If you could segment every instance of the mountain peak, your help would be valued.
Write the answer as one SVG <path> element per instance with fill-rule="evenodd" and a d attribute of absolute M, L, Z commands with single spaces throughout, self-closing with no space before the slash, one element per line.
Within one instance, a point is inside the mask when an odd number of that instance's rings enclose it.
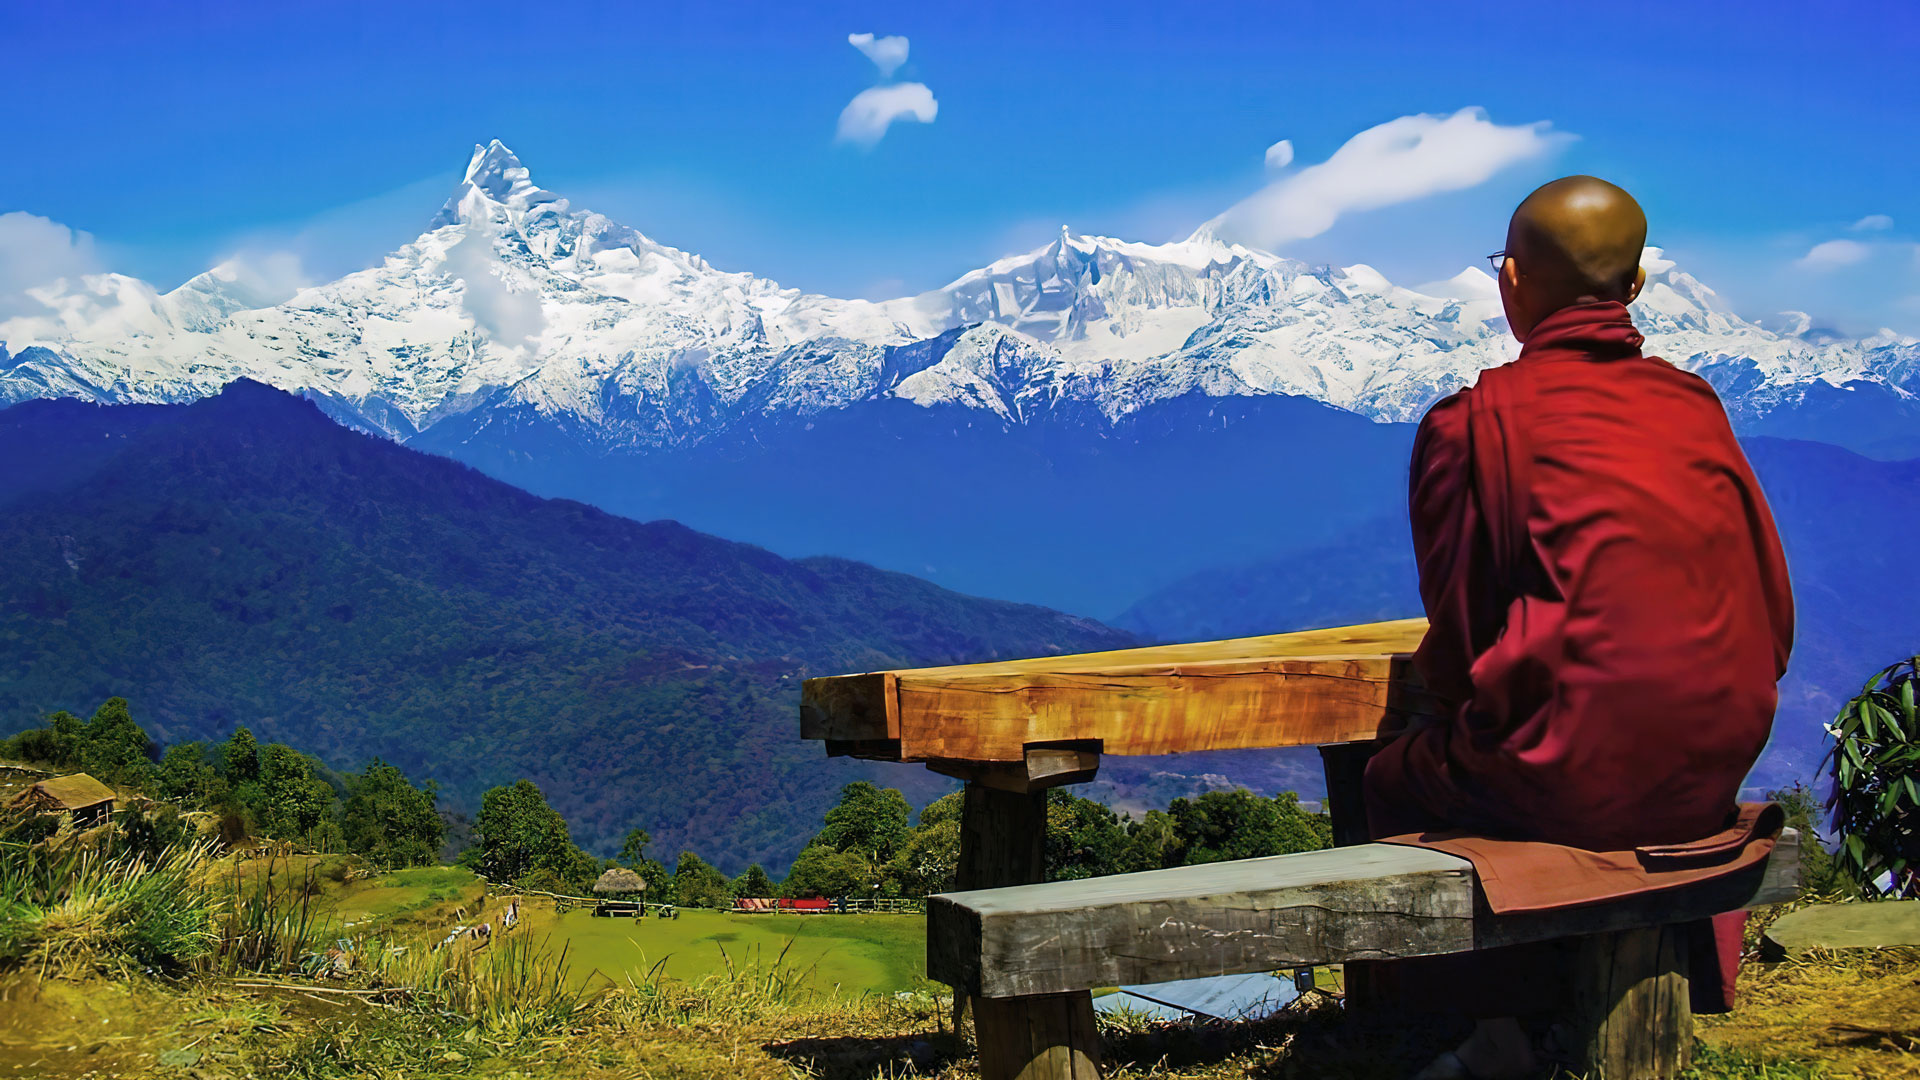
<path fill-rule="evenodd" d="M 558 201 L 558 196 L 537 186 L 531 181 L 530 172 L 514 152 L 497 138 L 484 145 L 476 144 L 462 180 L 430 225 L 431 230 L 447 225 L 495 217 L 495 208 L 523 212 L 544 204 Z"/>
<path fill-rule="evenodd" d="M 509 196 L 515 180 L 526 181 L 529 174 L 520 159 L 497 138 L 484 145 L 476 144 L 464 177 L 464 182 L 480 188 L 501 199 Z"/>

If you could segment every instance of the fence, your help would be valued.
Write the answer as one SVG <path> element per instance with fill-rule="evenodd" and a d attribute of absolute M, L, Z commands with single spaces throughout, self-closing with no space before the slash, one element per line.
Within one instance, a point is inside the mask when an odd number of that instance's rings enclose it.
<path fill-rule="evenodd" d="M 840 914 L 864 913 L 919 914 L 924 912 L 924 900 L 916 898 L 841 898 L 808 899 L 740 898 L 736 899 L 732 910 L 736 913 Z"/>

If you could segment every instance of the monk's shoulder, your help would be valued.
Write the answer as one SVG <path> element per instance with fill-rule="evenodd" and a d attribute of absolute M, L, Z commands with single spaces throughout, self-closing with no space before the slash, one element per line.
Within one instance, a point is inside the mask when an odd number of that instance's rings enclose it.
<path fill-rule="evenodd" d="M 1475 388 L 1464 387 L 1434 402 L 1423 416 L 1421 422 L 1421 429 L 1431 428 L 1437 431 L 1464 430 L 1470 415 Z"/>
<path fill-rule="evenodd" d="M 1691 393 L 1702 399 L 1703 403 L 1710 402 L 1715 411 L 1723 411 L 1723 405 L 1716 390 L 1708 380 L 1696 373 L 1682 368 L 1659 356 L 1647 356 L 1642 358 L 1662 379 Z"/>
<path fill-rule="evenodd" d="M 1463 388 L 1435 402 L 1422 417 L 1415 438 L 1415 458 L 1430 459 L 1437 457 L 1449 457 L 1466 452 L 1472 388 Z"/>

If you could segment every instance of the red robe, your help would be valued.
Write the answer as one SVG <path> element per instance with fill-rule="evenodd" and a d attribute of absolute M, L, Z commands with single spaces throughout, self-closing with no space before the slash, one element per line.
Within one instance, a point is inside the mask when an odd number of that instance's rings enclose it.
<path fill-rule="evenodd" d="M 1410 476 L 1410 513 L 1422 598 L 1431 626 L 1413 661 L 1427 685 L 1451 706 L 1446 721 L 1389 743 L 1369 762 L 1364 785 L 1372 834 L 1383 836 L 1443 827 L 1606 850 L 1691 841 L 1720 830 L 1732 814 L 1738 789 L 1767 742 L 1792 639 L 1793 608 L 1785 562 L 1770 511 L 1714 391 L 1700 378 L 1639 352 L 1643 340 L 1624 305 L 1610 302 L 1570 306 L 1541 320 L 1515 362 L 1482 373 L 1477 385 L 1434 404 L 1419 427 Z M 1735 923 L 1719 919 L 1721 969 L 1738 954 Z"/>
<path fill-rule="evenodd" d="M 1426 684 L 1453 707 L 1449 721 L 1390 743 L 1368 766 L 1365 789 L 1378 836 L 1408 815 L 1495 835 L 1611 850 L 1699 839 L 1721 828 L 1768 737 L 1792 638 L 1793 609 L 1785 562 L 1770 511 L 1714 392 L 1704 380 L 1639 352 L 1642 341 L 1624 305 L 1609 302 L 1572 306 L 1544 318 L 1513 363 L 1482 373 L 1477 385 L 1434 404 L 1419 427 L 1412 460 L 1410 513 L 1423 602 L 1432 625 L 1413 661 Z"/>

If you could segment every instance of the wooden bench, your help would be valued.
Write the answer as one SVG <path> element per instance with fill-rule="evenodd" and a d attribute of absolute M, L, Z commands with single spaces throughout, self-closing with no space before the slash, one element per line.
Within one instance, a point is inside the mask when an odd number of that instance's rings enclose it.
<path fill-rule="evenodd" d="M 802 736 L 825 742 L 828 753 L 916 763 L 966 780 L 957 892 L 929 898 L 928 973 L 971 1001 L 985 1079 L 1061 1080 L 1099 1075 L 1090 988 L 1472 950 L 1529 941 L 1581 938 L 1574 979 L 1576 1023 L 1591 1075 L 1607 1079 L 1676 1076 L 1692 1048 L 1684 955 L 1674 923 L 1792 897 L 1798 881 L 1797 840 L 1786 836 L 1769 863 L 1735 881 L 1571 912 L 1495 916 L 1487 911 L 1468 862 L 1433 851 L 1367 843 L 1359 778 L 1374 745 L 1435 711 L 1409 664 L 1426 624 L 1415 619 L 1281 635 L 1005 662 L 808 679 L 800 705 Z M 1094 778 L 1102 756 L 1304 745 L 1320 746 L 1337 849 L 1069 882 L 1044 883 L 1045 789 Z"/>

